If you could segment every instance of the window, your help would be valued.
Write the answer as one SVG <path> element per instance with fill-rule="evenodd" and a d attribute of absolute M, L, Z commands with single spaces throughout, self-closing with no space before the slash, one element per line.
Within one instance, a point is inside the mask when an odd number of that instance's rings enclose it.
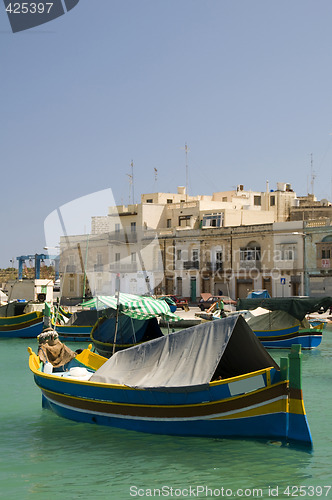
<path fill-rule="evenodd" d="M 186 215 L 188 216 L 179 216 L 179 226 L 182 227 L 190 226 L 191 222 L 191 215 Z"/>
<path fill-rule="evenodd" d="M 216 252 L 216 270 L 222 270 L 222 259 L 223 261 L 222 253 L 223 252 L 220 251 Z"/>
<path fill-rule="evenodd" d="M 181 260 L 181 249 L 179 250 L 177 250 L 177 255 L 176 253 L 177 257 L 177 260 Z"/>
<path fill-rule="evenodd" d="M 177 295 L 182 296 L 182 277 L 177 277 L 176 280 L 176 291 Z"/>
<path fill-rule="evenodd" d="M 98 265 L 102 265 L 102 255 L 101 253 L 97 253 L 97 263 Z"/>
<path fill-rule="evenodd" d="M 132 253 L 131 254 L 131 262 L 132 264 L 136 263 L 136 253 L 134 252 Z"/>
<path fill-rule="evenodd" d="M 120 260 L 120 253 L 115 253 L 115 262 L 119 262 Z"/>
<path fill-rule="evenodd" d="M 115 232 L 118 233 L 120 232 L 120 223 L 116 223 L 115 226 Z"/>
<path fill-rule="evenodd" d="M 69 290 L 70 292 L 74 292 L 75 290 L 75 283 L 73 278 L 70 278 L 69 281 Z"/>
<path fill-rule="evenodd" d="M 261 196 L 255 195 L 254 198 L 254 205 L 257 206 L 261 206 Z"/>
<path fill-rule="evenodd" d="M 222 197 L 222 202 L 227 202 L 227 197 Z"/>
<path fill-rule="evenodd" d="M 322 252 L 322 259 L 329 259 L 330 257 L 330 250 L 328 249 L 323 249 Z"/>
<path fill-rule="evenodd" d="M 221 227 L 223 224 L 223 213 L 218 213 L 216 214 L 207 214 L 203 216 L 202 227 Z"/>
<path fill-rule="evenodd" d="M 172 226 L 172 219 L 167 219 L 167 228 L 171 228 Z"/>
<path fill-rule="evenodd" d="M 194 261 L 198 261 L 199 259 L 199 253 L 198 249 L 193 249 L 192 252 L 192 260 Z"/>
<path fill-rule="evenodd" d="M 148 199 L 147 198 L 146 203 L 153 203 L 153 199 Z"/>
<path fill-rule="evenodd" d="M 261 257 L 260 252 L 260 247 L 248 247 L 244 248 L 240 248 L 240 260 L 243 261 L 256 261 L 260 260 Z"/>
<path fill-rule="evenodd" d="M 281 244 L 279 248 L 275 251 L 274 258 L 275 261 L 294 261 L 295 259 L 295 249 L 294 245 L 285 244 Z"/>
<path fill-rule="evenodd" d="M 131 232 L 134 233 L 136 232 L 136 222 L 131 222 Z"/>
<path fill-rule="evenodd" d="M 270 206 L 275 206 L 275 195 L 271 195 L 270 198 Z"/>
<path fill-rule="evenodd" d="M 282 260 L 294 260 L 294 250 L 290 248 L 284 250 L 282 256 Z"/>
<path fill-rule="evenodd" d="M 173 200 L 171 199 L 167 199 L 167 204 L 169 204 L 173 203 Z"/>

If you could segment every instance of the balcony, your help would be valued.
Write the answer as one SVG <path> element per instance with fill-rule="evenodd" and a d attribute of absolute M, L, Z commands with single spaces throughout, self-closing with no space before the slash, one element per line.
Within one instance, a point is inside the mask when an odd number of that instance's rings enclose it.
<path fill-rule="evenodd" d="M 94 271 L 97 272 L 103 272 L 104 270 L 104 265 L 102 264 L 94 264 Z"/>
<path fill-rule="evenodd" d="M 299 266 L 299 262 L 298 264 L 297 260 L 278 260 L 274 262 L 275 267 L 280 270 L 293 270 L 298 268 Z"/>
<path fill-rule="evenodd" d="M 261 270 L 261 261 L 259 260 L 240 260 L 240 268 L 247 270 L 248 270 L 252 269 Z"/>
<path fill-rule="evenodd" d="M 206 262 L 202 265 L 201 270 L 207 272 L 207 273 L 211 273 L 218 272 L 223 270 L 223 262 L 217 261 L 219 262 Z"/>
<path fill-rule="evenodd" d="M 126 273 L 137 272 L 137 263 L 113 263 L 115 264 L 110 264 L 110 271 L 113 272 L 121 272 Z"/>
<path fill-rule="evenodd" d="M 109 238 L 110 242 L 129 243 L 137 243 L 137 232 L 130 232 L 126 233 L 123 231 L 119 231 L 121 232 L 113 232 L 109 234 Z"/>
<path fill-rule="evenodd" d="M 194 269 L 199 269 L 199 261 L 197 260 L 193 261 L 184 261 L 183 263 L 183 267 L 185 270 Z"/>
<path fill-rule="evenodd" d="M 75 273 L 76 271 L 76 265 L 66 265 L 65 270 L 66 273 Z"/>

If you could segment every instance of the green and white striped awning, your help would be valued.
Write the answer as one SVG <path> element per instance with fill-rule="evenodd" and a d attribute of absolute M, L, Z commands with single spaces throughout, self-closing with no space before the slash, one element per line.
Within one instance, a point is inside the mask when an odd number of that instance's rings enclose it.
<path fill-rule="evenodd" d="M 119 298 L 120 312 L 135 319 L 149 319 L 160 315 L 165 321 L 175 321 L 180 320 L 180 317 L 171 312 L 168 304 L 164 300 L 160 300 L 149 297 L 145 297 L 129 294 L 120 293 Z M 117 309 L 118 300 L 117 295 L 112 296 L 98 296 L 80 304 L 83 308 L 88 307 L 98 309 L 96 310 L 107 308 Z"/>

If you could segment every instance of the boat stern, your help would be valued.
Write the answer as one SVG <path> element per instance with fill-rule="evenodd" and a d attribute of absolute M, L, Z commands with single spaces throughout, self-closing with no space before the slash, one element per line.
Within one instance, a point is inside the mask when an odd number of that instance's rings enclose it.
<path fill-rule="evenodd" d="M 302 375 L 301 360 L 302 356 L 301 349 L 301 345 L 295 344 L 291 346 L 291 351 L 287 358 L 282 358 L 281 365 L 282 378 L 289 380 L 288 413 L 288 417 L 287 440 L 290 442 L 295 442 L 304 446 L 311 447 L 313 446 L 312 438 L 305 410 L 302 389 Z"/>

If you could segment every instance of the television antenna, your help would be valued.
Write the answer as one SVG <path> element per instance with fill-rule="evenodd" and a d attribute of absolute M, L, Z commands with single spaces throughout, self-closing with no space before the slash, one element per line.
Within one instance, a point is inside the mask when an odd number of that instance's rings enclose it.
<path fill-rule="evenodd" d="M 134 171 L 133 169 L 134 165 L 132 160 L 131 163 L 131 174 L 127 174 L 127 175 L 129 178 L 129 204 L 132 198 L 133 205 L 135 203 L 134 198 Z"/>

